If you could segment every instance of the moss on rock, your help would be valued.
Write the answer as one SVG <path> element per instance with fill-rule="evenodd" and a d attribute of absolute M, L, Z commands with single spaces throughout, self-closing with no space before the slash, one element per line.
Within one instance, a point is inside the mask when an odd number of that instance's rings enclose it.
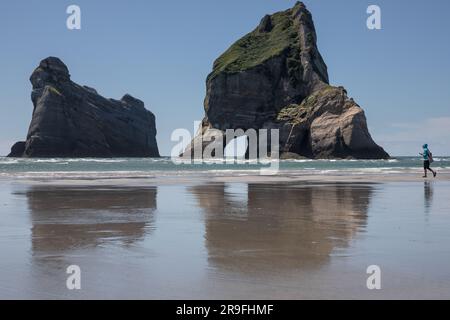
<path fill-rule="evenodd" d="M 341 94 L 341 89 L 336 87 L 330 86 L 325 86 L 304 99 L 300 104 L 292 104 L 285 107 L 281 109 L 278 113 L 276 117 L 277 121 L 286 121 L 290 123 L 297 123 L 301 122 L 308 117 L 308 116 L 315 107 L 320 104 L 320 99 L 331 94 Z"/>
<path fill-rule="evenodd" d="M 49 90 L 53 93 L 58 94 L 56 95 L 62 96 L 61 92 L 59 90 L 52 86 L 48 86 Z"/>
<path fill-rule="evenodd" d="M 285 11 L 276 13 L 270 16 L 271 29 L 267 32 L 262 32 L 259 26 L 254 30 L 236 42 L 224 53 L 215 61 L 212 73 L 208 77 L 213 78 L 222 72 L 229 73 L 234 73 L 246 70 L 259 65 L 268 60 L 287 52 L 292 60 L 289 64 L 289 68 L 293 69 L 292 74 L 297 71 L 298 65 L 301 65 L 298 50 L 291 50 L 299 47 L 299 37 L 298 28 L 295 27 L 292 17 L 293 8 Z M 267 16 L 266 20 L 261 22 L 267 24 Z"/>

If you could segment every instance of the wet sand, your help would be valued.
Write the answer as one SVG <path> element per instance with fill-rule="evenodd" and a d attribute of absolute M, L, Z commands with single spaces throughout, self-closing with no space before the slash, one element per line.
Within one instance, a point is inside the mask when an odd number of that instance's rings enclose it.
<path fill-rule="evenodd" d="M 434 180 L 411 176 L 324 176 L 292 176 L 190 177 L 139 179 L 67 180 L 3 180 L 0 189 L 0 299 L 43 299 L 336 299 L 450 298 L 450 178 L 445 174 Z M 82 269 L 81 290 L 70 291 L 66 287 L 66 267 L 76 264 Z M 382 290 L 368 290 L 366 269 L 369 265 L 379 265 L 382 272 Z"/>

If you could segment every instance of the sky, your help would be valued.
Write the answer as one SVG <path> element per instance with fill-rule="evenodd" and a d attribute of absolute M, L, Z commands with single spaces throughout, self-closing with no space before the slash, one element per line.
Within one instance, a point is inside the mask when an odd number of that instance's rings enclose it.
<path fill-rule="evenodd" d="M 202 120 L 206 77 L 211 70 L 214 60 L 234 42 L 255 28 L 264 15 L 292 7 L 296 1 L 286 0 L 132 0 L 127 1 L 85 0 L 17 0 L 0 2 L 0 68 L 0 155 L 6 155 L 14 142 L 25 139 L 32 112 L 30 75 L 41 60 L 49 56 L 57 56 L 66 63 L 75 82 L 95 88 L 105 97 L 118 99 L 128 93 L 144 101 L 147 108 L 155 114 L 158 132 L 157 139 L 161 155 L 170 155 L 170 150 L 178 143 L 170 141 L 171 131 L 183 127 L 194 133 L 194 121 Z M 312 12 L 317 32 L 319 49 L 328 67 L 331 85 L 344 85 L 348 92 L 365 111 L 372 137 L 392 155 L 417 155 L 423 143 L 428 143 L 434 155 L 450 155 L 450 23 L 450 0 L 419 0 L 305 0 L 306 7 Z M 81 8 L 81 30 L 70 30 L 66 27 L 67 7 L 74 4 Z M 381 12 L 381 30 L 369 30 L 366 25 L 368 5 L 379 5 Z"/>

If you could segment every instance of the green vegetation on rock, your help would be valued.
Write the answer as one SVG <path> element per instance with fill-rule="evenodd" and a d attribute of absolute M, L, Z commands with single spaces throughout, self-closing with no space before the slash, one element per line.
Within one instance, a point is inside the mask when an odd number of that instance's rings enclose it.
<path fill-rule="evenodd" d="M 312 109 L 312 106 L 307 105 L 303 103 L 299 105 L 295 104 L 292 104 L 288 106 L 281 109 L 277 115 L 277 121 L 286 121 L 292 123 L 298 123 L 305 119 L 309 113 Z"/>
<path fill-rule="evenodd" d="M 327 86 L 317 91 L 312 94 L 304 99 L 301 104 L 292 104 L 285 107 L 280 110 L 277 115 L 277 121 L 287 121 L 292 123 L 296 123 L 300 122 L 307 117 L 312 110 L 318 103 L 320 98 L 327 95 L 335 93 L 340 94 L 340 89 L 332 86 Z"/>
<path fill-rule="evenodd" d="M 62 95 L 58 89 L 56 89 L 56 88 L 52 86 L 48 86 L 48 87 L 51 92 L 61 96 Z"/>
<path fill-rule="evenodd" d="M 294 26 L 292 16 L 292 9 L 287 11 L 276 13 L 270 16 L 272 28 L 269 32 L 261 32 L 258 28 L 246 35 L 235 43 L 223 54 L 215 61 L 213 71 L 209 77 L 213 78 L 222 72 L 230 73 L 234 73 L 246 70 L 256 66 L 293 48 L 299 48 L 299 36 L 298 31 Z M 299 60 L 299 56 L 294 54 L 289 63 L 292 69 L 298 68 L 301 64 Z"/>

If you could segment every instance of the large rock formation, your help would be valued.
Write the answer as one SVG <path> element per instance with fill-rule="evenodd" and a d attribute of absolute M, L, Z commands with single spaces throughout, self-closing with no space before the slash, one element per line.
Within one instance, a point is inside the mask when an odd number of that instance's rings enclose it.
<path fill-rule="evenodd" d="M 66 66 L 59 58 L 50 57 L 40 62 L 39 67 L 35 69 L 30 79 L 33 87 L 32 100 L 34 106 L 33 115 L 26 141 L 16 143 L 12 148 L 10 156 L 15 157 L 159 157 L 156 137 L 155 116 L 145 108 L 143 102 L 127 94 L 120 100 L 107 99 L 98 94 L 95 89 L 79 85 L 71 81 L 69 72 Z"/>
<path fill-rule="evenodd" d="M 345 88 L 329 86 L 327 67 L 318 50 L 316 43 L 316 33 L 311 15 L 303 3 L 298 2 L 293 8 L 264 17 L 257 28 L 236 42 L 215 61 L 212 72 L 207 79 L 207 90 L 204 106 L 206 114 L 199 132 L 205 136 L 211 136 L 215 132 L 230 129 L 280 129 L 280 150 L 282 155 L 315 158 L 389 158 L 388 154 L 373 141 L 368 131 L 364 112 L 347 94 Z M 189 154 L 196 143 L 203 144 L 203 149 L 207 144 L 197 136 L 185 152 Z"/>

